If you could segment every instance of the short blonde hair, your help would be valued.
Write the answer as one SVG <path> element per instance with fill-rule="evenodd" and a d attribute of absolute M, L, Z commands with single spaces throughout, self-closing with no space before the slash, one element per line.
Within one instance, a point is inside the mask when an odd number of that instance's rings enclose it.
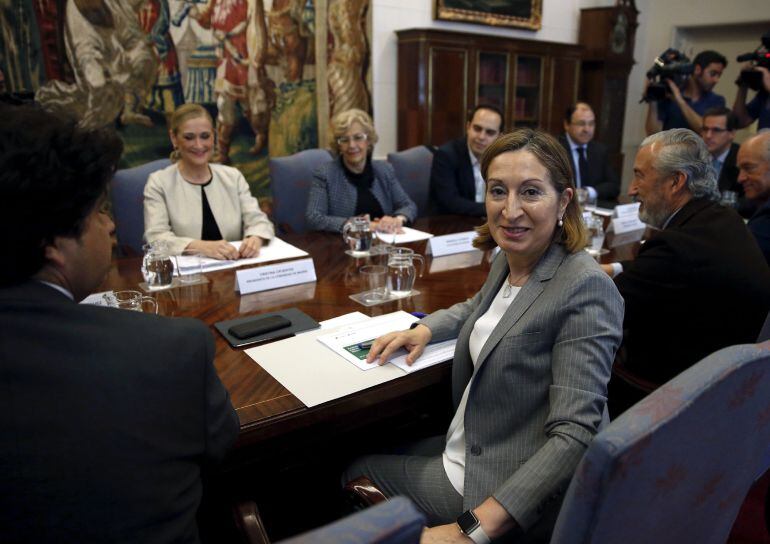
<path fill-rule="evenodd" d="M 176 136 L 182 124 L 191 119 L 202 117 L 207 118 L 211 124 L 213 130 L 214 124 L 213 119 L 207 110 L 201 105 L 193 103 L 187 103 L 177 108 L 173 113 L 169 121 L 170 132 Z M 171 162 L 177 162 L 180 157 L 179 151 L 175 149 L 170 156 Z"/>
<path fill-rule="evenodd" d="M 362 110 L 353 108 L 339 113 L 332 118 L 330 128 L 332 133 L 331 146 L 334 152 L 339 154 L 339 146 L 337 143 L 337 139 L 345 135 L 352 125 L 357 122 L 361 125 L 367 137 L 367 142 L 371 150 L 378 141 L 378 136 L 374 128 L 373 121 L 369 114 Z"/>
<path fill-rule="evenodd" d="M 528 128 L 521 128 L 500 137 L 487 148 L 481 158 L 481 172 L 486 184 L 489 166 L 494 159 L 503 153 L 526 150 L 533 154 L 549 173 L 549 181 L 560 197 L 567 188 L 575 189 L 569 157 L 563 146 L 552 136 L 542 131 Z M 574 253 L 584 248 L 587 242 L 587 233 L 577 199 L 573 197 L 567 205 L 563 218 L 563 226 L 555 228 L 554 241 L 563 244 L 569 252 Z M 483 250 L 492 249 L 497 245 L 490 233 L 489 225 L 486 223 L 476 228 L 477 236 L 473 242 L 474 246 Z"/>

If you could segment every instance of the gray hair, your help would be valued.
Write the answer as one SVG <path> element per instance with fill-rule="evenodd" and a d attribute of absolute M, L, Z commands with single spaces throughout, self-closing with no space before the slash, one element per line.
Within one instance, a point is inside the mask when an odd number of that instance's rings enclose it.
<path fill-rule="evenodd" d="M 685 174 L 687 186 L 694 198 L 707 198 L 711 200 L 719 200 L 719 195 L 716 174 L 712 164 L 712 158 L 702 138 L 689 129 L 677 128 L 653 134 L 643 140 L 640 148 L 657 143 L 663 147 L 655 156 L 653 166 L 658 173 L 666 176 L 681 172 Z"/>

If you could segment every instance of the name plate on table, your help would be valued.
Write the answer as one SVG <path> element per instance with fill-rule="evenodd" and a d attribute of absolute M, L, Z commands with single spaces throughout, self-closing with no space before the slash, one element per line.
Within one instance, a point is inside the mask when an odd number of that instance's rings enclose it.
<path fill-rule="evenodd" d="M 312 258 L 307 258 L 278 264 L 236 271 L 236 289 L 243 295 L 256 292 L 316 281 L 316 275 Z"/>
<path fill-rule="evenodd" d="M 427 252 L 432 254 L 435 257 L 467 252 L 476 251 L 472 244 L 473 239 L 477 236 L 475 231 L 468 231 L 459 233 L 437 236 L 435 236 L 429 240 L 428 248 Z"/>
<path fill-rule="evenodd" d="M 640 202 L 635 203 L 620 205 L 616 206 L 613 211 L 613 217 L 622 218 L 620 217 L 638 216 L 640 206 Z"/>
<path fill-rule="evenodd" d="M 625 216 L 612 219 L 612 229 L 616 235 L 637 231 L 644 231 L 646 227 L 645 223 L 639 220 L 638 215 L 633 216 Z"/>

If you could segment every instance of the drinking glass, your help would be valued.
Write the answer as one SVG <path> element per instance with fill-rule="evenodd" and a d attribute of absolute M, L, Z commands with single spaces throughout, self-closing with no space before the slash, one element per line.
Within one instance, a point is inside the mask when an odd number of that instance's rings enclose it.
<path fill-rule="evenodd" d="M 363 282 L 367 290 L 364 294 L 364 300 L 368 303 L 376 303 L 381 302 L 387 299 L 389 295 L 388 289 L 386 283 L 387 267 L 380 265 L 365 265 L 360 268 L 360 272 L 364 280 Z"/>
<path fill-rule="evenodd" d="M 177 265 L 177 271 L 181 282 L 187 284 L 201 282 L 203 278 L 202 273 L 202 260 L 204 256 L 198 252 L 193 250 L 184 250 L 182 255 L 176 257 Z"/>

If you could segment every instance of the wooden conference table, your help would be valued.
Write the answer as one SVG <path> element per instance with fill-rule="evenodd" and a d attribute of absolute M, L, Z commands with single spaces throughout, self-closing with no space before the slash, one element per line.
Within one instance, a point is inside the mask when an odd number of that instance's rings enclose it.
<path fill-rule="evenodd" d="M 426 400 L 429 391 L 449 398 L 449 364 L 438 365 L 316 407 L 308 408 L 240 349 L 232 349 L 213 327 L 215 322 L 292 307 L 298 308 L 320 322 L 353 311 L 375 316 L 399 310 L 429 313 L 469 298 L 480 288 L 488 273 L 490 253 L 475 257 L 472 266 L 467 266 L 472 254 L 461 254 L 433 259 L 426 256 L 424 274 L 414 282 L 419 295 L 371 307 L 363 307 L 348 297 L 365 289 L 358 271 L 364 264 L 380 264 L 382 257 L 352 258 L 345 254 L 341 235 L 329 233 L 309 233 L 302 235 L 283 235 L 282 239 L 308 252 L 313 259 L 317 277 L 316 282 L 241 296 L 235 290 L 235 269 L 206 273 L 210 283 L 180 287 L 155 293 L 161 315 L 196 317 L 210 326 L 216 342 L 215 366 L 239 416 L 241 429 L 237 447 L 262 446 L 291 434 L 306 433 L 309 428 L 315 428 L 314 436 L 325 436 L 353 425 L 360 426 L 408 408 L 413 401 Z M 141 280 L 140 258 L 116 260 L 100 289 L 136 288 Z M 414 227 L 437 235 L 470 230 L 480 223 L 480 219 L 457 216 L 439 216 L 419 219 Z M 625 246 L 604 256 L 602 262 L 631 257 L 633 249 Z M 424 256 L 427 241 L 406 244 Z M 305 353 L 297 353 L 296 357 L 307 357 Z"/>

